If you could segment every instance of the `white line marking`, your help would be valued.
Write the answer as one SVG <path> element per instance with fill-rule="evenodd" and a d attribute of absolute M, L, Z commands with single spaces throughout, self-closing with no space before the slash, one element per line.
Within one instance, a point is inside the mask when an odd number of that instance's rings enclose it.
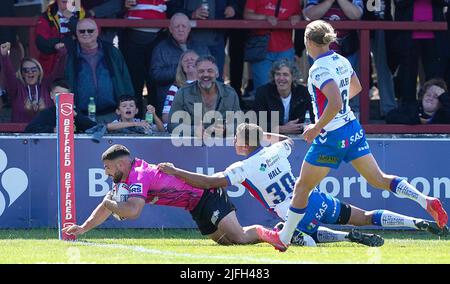
<path fill-rule="evenodd" d="M 277 260 L 265 258 L 257 258 L 242 256 L 234 257 L 236 256 L 227 256 L 207 255 L 195 254 L 183 253 L 179 253 L 171 251 L 165 251 L 154 249 L 147 248 L 139 246 L 124 245 L 120 244 L 104 244 L 96 243 L 85 241 L 76 241 L 75 244 L 97 247 L 130 250 L 138 252 L 147 254 L 162 255 L 168 257 L 183 257 L 195 259 L 208 259 L 244 261 L 262 263 L 291 264 L 289 263 L 303 264 L 312 263 L 314 262 L 294 261 L 289 261 Z"/>

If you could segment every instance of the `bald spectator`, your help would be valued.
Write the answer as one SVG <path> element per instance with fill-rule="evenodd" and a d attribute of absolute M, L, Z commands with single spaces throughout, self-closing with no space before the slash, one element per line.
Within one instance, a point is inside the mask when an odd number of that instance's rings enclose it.
<path fill-rule="evenodd" d="M 85 9 L 87 17 L 99 19 L 118 18 L 123 15 L 123 0 L 81 0 L 81 6 Z M 108 42 L 113 43 L 114 38 L 117 34 L 117 28 L 102 28 L 100 36 L 101 39 Z"/>
<path fill-rule="evenodd" d="M 171 17 L 169 29 L 170 34 L 168 38 L 160 42 L 153 50 L 150 73 L 152 80 L 156 85 L 157 89 L 156 110 L 158 115 L 161 115 L 163 105 L 165 97 L 170 86 L 175 80 L 176 74 L 176 70 L 181 54 L 188 49 L 196 51 L 200 56 L 209 54 L 207 47 L 200 42 L 193 41 L 189 36 L 191 29 L 189 18 L 185 15 L 181 13 L 177 13 Z"/>
<path fill-rule="evenodd" d="M 190 19 L 198 21 L 205 20 L 221 20 L 234 18 L 239 8 L 238 0 L 171 0 L 168 4 L 168 13 L 170 17 L 172 10 L 186 14 Z M 225 34 L 223 30 L 219 29 L 198 29 L 192 32 L 192 36 L 196 41 L 200 41 L 208 47 L 209 51 L 215 58 L 219 69 L 220 79 L 223 79 L 223 70 L 225 63 Z M 246 5 L 242 2 L 242 6 Z"/>
<path fill-rule="evenodd" d="M 116 118 L 115 111 L 118 102 L 118 98 L 123 95 L 135 95 L 128 70 L 122 55 L 119 50 L 110 43 L 102 41 L 98 39 L 98 27 L 95 21 L 91 19 L 84 19 L 79 21 L 76 29 L 77 41 L 76 48 L 69 53 L 66 69 L 66 77 L 75 95 L 75 104 L 77 108 L 82 114 L 87 115 L 88 106 L 90 97 L 93 97 L 96 104 L 96 114 L 97 122 L 102 123 L 107 123 L 112 121 Z"/>

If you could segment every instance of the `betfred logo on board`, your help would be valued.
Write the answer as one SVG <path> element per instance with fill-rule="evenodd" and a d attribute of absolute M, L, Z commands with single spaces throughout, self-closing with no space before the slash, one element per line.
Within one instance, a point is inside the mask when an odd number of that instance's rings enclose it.
<path fill-rule="evenodd" d="M 60 111 L 62 115 L 67 116 L 71 115 L 73 111 L 73 104 L 71 103 L 62 103 L 61 106 Z"/>
<path fill-rule="evenodd" d="M 74 240 L 75 236 L 65 234 L 60 230 L 76 223 L 75 191 L 74 156 L 74 124 L 73 101 L 73 94 L 62 93 L 57 95 L 57 105 L 58 109 L 57 116 L 57 122 L 58 152 L 58 161 L 57 165 L 58 177 L 58 193 L 59 201 L 58 214 L 60 239 L 67 240 Z"/>

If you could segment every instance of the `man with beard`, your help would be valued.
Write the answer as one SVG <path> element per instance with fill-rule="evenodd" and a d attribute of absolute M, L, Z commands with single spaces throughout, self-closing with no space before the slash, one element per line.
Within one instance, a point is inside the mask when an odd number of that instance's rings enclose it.
<path fill-rule="evenodd" d="M 191 133 L 194 134 L 194 128 L 196 129 L 195 134 L 198 134 L 197 129 L 202 132 L 206 129 L 211 129 L 210 125 L 214 125 L 212 127 L 217 136 L 219 132 L 224 133 L 224 123 L 218 120 L 226 118 L 226 112 L 233 112 L 240 111 L 239 100 L 236 92 L 232 87 L 228 86 L 223 83 L 216 80 L 219 75 L 218 69 L 214 57 L 208 55 L 199 57 L 196 62 L 197 76 L 198 80 L 179 89 L 174 99 L 169 115 L 169 121 L 168 128 L 169 132 L 173 132 L 178 126 L 183 127 L 189 124 Z"/>
<path fill-rule="evenodd" d="M 106 175 L 113 178 L 114 183 L 123 183 L 129 192 L 127 200 L 122 202 L 118 202 L 112 199 L 112 192 L 108 193 L 103 200 L 94 210 L 85 222 L 81 225 L 73 225 L 62 230 L 68 234 L 81 235 L 103 223 L 112 213 L 117 214 L 121 220 L 138 218 L 145 204 L 150 204 L 179 207 L 189 211 L 197 225 L 202 235 L 206 235 L 219 244 L 223 245 L 256 243 L 260 242 L 256 230 L 260 225 L 241 227 L 237 219 L 234 206 L 230 201 L 227 194 L 220 188 L 214 189 L 202 189 L 191 186 L 179 178 L 166 174 L 158 169 L 156 165 L 152 165 L 139 158 L 132 158 L 130 152 L 125 146 L 117 144 L 107 149 L 102 155 Z"/>
<path fill-rule="evenodd" d="M 185 15 L 181 13 L 176 13 L 171 17 L 169 27 L 169 33 L 168 37 L 157 44 L 152 52 L 152 57 L 150 65 L 150 76 L 156 88 L 156 98 L 155 94 L 151 94 L 150 101 L 155 106 L 157 115 L 161 115 L 165 99 L 168 91 L 170 87 L 176 79 L 177 68 L 181 55 L 187 50 L 193 50 L 199 55 L 209 55 L 208 47 L 201 42 L 194 40 L 190 37 L 191 29 L 191 24 L 189 18 Z"/>

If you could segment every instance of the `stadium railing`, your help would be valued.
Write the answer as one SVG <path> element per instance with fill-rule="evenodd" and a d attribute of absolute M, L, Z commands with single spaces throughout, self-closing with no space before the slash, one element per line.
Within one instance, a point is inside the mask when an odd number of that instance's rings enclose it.
<path fill-rule="evenodd" d="M 336 29 L 345 30 L 356 30 L 359 32 L 360 46 L 360 66 L 361 82 L 363 89 L 360 95 L 360 121 L 363 125 L 367 133 L 441 133 L 450 134 L 450 125 L 416 125 L 412 126 L 404 125 L 369 124 L 369 114 L 370 100 L 369 96 L 370 56 L 370 30 L 420 30 L 443 31 L 448 29 L 446 22 L 397 22 L 375 21 L 337 21 L 331 23 Z M 273 26 L 267 22 L 263 21 L 235 20 L 202 20 L 200 21 L 191 21 L 192 27 L 202 29 L 304 29 L 309 22 L 305 21 L 300 22 L 292 27 L 289 21 L 279 21 L 277 25 Z M 100 27 L 142 27 L 165 28 L 169 26 L 169 20 L 137 20 L 115 19 L 95 19 Z M 37 18 L 23 17 L 5 17 L 0 19 L 0 26 L 29 27 L 29 52 L 31 56 L 36 57 L 38 53 L 36 46 L 34 45 L 35 29 Z M 0 132 L 21 132 L 26 125 L 20 124 L 4 123 L 0 123 Z"/>

